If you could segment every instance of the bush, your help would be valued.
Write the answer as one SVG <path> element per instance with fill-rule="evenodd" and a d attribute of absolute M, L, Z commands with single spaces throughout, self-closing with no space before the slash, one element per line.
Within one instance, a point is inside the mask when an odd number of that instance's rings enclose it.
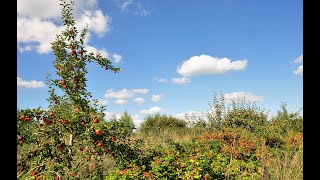
<path fill-rule="evenodd" d="M 175 117 L 157 114 L 153 115 L 148 115 L 145 119 L 145 120 L 141 125 L 139 129 L 139 131 L 146 134 L 151 133 L 160 133 L 164 131 L 165 130 L 169 130 L 169 129 L 173 131 L 176 130 L 183 129 L 187 128 L 187 123 L 186 121 L 175 118 Z"/>

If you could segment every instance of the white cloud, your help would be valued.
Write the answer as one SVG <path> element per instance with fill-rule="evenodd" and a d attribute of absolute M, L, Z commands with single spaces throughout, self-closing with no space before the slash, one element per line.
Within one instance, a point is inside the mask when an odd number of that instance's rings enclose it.
<path fill-rule="evenodd" d="M 129 12 L 135 15 L 146 16 L 150 14 L 150 11 L 143 7 L 141 1 L 137 0 L 117 0 L 119 6 L 122 12 Z"/>
<path fill-rule="evenodd" d="M 166 110 L 161 107 L 156 106 L 154 107 L 149 108 L 151 109 L 144 110 L 140 110 L 140 113 L 143 114 L 153 114 L 160 113 L 165 111 Z"/>
<path fill-rule="evenodd" d="M 99 106 L 100 105 L 106 106 L 108 104 L 108 100 L 104 99 L 99 99 L 98 102 Z"/>
<path fill-rule="evenodd" d="M 115 91 L 112 89 L 107 90 L 106 94 L 104 96 L 105 98 L 109 98 L 124 99 L 132 98 L 133 97 L 137 94 L 144 94 L 148 93 L 149 90 L 147 89 L 134 89 L 130 90 L 125 88 L 118 91 Z"/>
<path fill-rule="evenodd" d="M 182 65 L 177 67 L 177 72 L 182 75 L 185 76 L 201 75 L 212 74 L 219 74 L 234 70 L 235 71 L 244 70 L 248 62 L 247 60 L 243 60 L 231 61 L 230 59 L 226 58 L 220 58 L 212 57 L 208 55 L 201 55 L 199 56 L 194 56 L 189 59 L 190 60 L 183 61 Z"/>
<path fill-rule="evenodd" d="M 112 118 L 113 118 L 114 115 L 116 118 L 116 119 L 120 119 L 122 115 L 123 114 L 118 113 L 110 112 L 105 111 L 104 114 L 105 114 L 104 118 L 108 121 Z"/>
<path fill-rule="evenodd" d="M 135 93 L 146 94 L 150 91 L 147 89 L 133 89 L 132 92 Z"/>
<path fill-rule="evenodd" d="M 17 22 L 17 42 L 26 44 L 26 46 L 30 46 L 31 43 L 37 43 L 37 45 L 35 45 L 35 49 L 36 49 L 38 53 L 48 53 L 51 49 L 51 44 L 50 44 L 54 39 L 56 34 L 60 33 L 61 29 L 62 31 L 62 26 L 58 27 L 54 23 L 47 20 L 40 20 L 42 19 L 35 17 L 31 18 L 19 17 L 18 15 Z"/>
<path fill-rule="evenodd" d="M 224 97 L 226 101 L 236 100 L 240 99 L 242 100 L 244 99 L 248 101 L 258 101 L 262 100 L 262 97 L 260 96 L 255 95 L 251 93 L 241 92 L 235 92 L 233 93 L 228 93 L 224 94 Z"/>
<path fill-rule="evenodd" d="M 59 5 L 61 1 L 53 0 L 46 0 L 42 1 L 36 0 L 17 0 L 17 11 L 18 15 L 30 17 L 36 17 L 48 19 L 49 18 L 54 18 L 56 19 L 61 17 L 61 11 L 60 13 L 61 6 Z M 75 2 L 74 9 L 74 13 L 77 17 L 78 16 L 80 15 L 82 11 L 95 8 L 97 5 L 97 0 L 78 0 L 76 1 Z"/>
<path fill-rule="evenodd" d="M 128 103 L 128 101 L 124 99 L 118 99 L 113 102 L 116 104 L 118 104 L 123 105 Z"/>
<path fill-rule="evenodd" d="M 23 47 L 22 47 L 18 45 L 17 49 L 18 49 L 22 54 L 23 52 L 32 51 L 33 47 L 31 45 L 27 45 Z"/>
<path fill-rule="evenodd" d="M 144 104 L 145 102 L 146 101 L 142 98 L 140 97 L 138 97 L 133 100 L 133 101 L 138 104 Z"/>
<path fill-rule="evenodd" d="M 134 96 L 134 94 L 129 90 L 125 88 L 124 89 L 117 91 L 116 92 L 111 89 L 108 90 L 104 97 L 107 98 L 118 98 L 116 99 L 130 98 Z"/>
<path fill-rule="evenodd" d="M 144 120 L 140 118 L 140 116 L 136 114 L 137 115 L 131 116 L 134 124 L 136 128 L 139 128 L 141 124 Z"/>
<path fill-rule="evenodd" d="M 31 50 L 35 50 L 39 53 L 47 53 L 51 51 L 51 42 L 53 42 L 56 35 L 61 33 L 61 31 L 65 28 L 61 25 L 60 21 L 61 14 L 60 10 L 61 6 L 59 1 L 53 0 L 40 1 L 36 0 L 18 0 L 17 5 L 17 44 L 23 44 L 27 47 L 32 47 Z M 73 14 L 75 14 L 76 26 L 80 32 L 85 26 L 87 22 L 88 24 L 89 32 L 86 38 L 86 44 L 89 40 L 90 32 L 93 32 L 99 36 L 97 37 L 102 37 L 105 33 L 109 31 L 110 29 L 111 18 L 108 16 L 103 14 L 101 10 L 95 8 L 97 4 L 97 0 L 80 0 L 75 2 L 75 5 Z M 30 48 L 26 49 L 18 45 L 18 51 L 23 52 L 31 49 Z M 103 56 L 107 54 L 105 50 L 98 50 L 96 51 L 102 51 Z M 90 46 L 87 43 L 86 45 L 90 50 Z"/>
<path fill-rule="evenodd" d="M 303 65 L 300 65 L 294 72 L 294 74 L 301 75 L 303 75 Z"/>
<path fill-rule="evenodd" d="M 191 82 L 190 78 L 184 77 L 180 78 L 172 78 L 171 81 L 175 84 L 183 84 L 190 83 Z"/>
<path fill-rule="evenodd" d="M 103 37 L 105 33 L 109 31 L 110 29 L 110 27 L 111 17 L 108 16 L 103 14 L 101 10 L 96 10 L 94 11 L 85 11 L 79 19 L 77 19 L 77 28 L 82 29 L 86 26 L 86 22 L 88 25 L 88 29 L 96 33 L 99 37 Z"/>
<path fill-rule="evenodd" d="M 122 11 L 127 11 L 130 5 L 133 5 L 133 0 L 125 0 L 121 2 L 120 7 Z"/>
<path fill-rule="evenodd" d="M 154 78 L 154 80 L 160 83 L 167 83 L 169 81 L 167 79 L 161 78 L 156 78 L 158 77 Z"/>
<path fill-rule="evenodd" d="M 118 54 L 114 53 L 113 56 L 115 63 L 117 63 L 121 62 L 122 58 L 122 56 Z"/>
<path fill-rule="evenodd" d="M 203 112 L 190 110 L 182 113 L 181 113 L 173 115 L 173 117 L 177 117 L 176 118 L 188 121 L 192 121 L 193 122 L 199 119 L 200 118 L 206 121 L 207 120 L 206 113 L 207 112 Z"/>
<path fill-rule="evenodd" d="M 299 75 L 303 75 L 303 65 L 300 65 L 297 69 L 293 71 L 293 73 Z M 300 56 L 293 61 L 295 63 L 303 63 L 303 54 L 300 55 Z"/>
<path fill-rule="evenodd" d="M 303 54 L 300 55 L 300 56 L 293 61 L 295 63 L 303 63 Z"/>
<path fill-rule="evenodd" d="M 85 46 L 85 47 L 84 49 L 89 52 L 91 52 L 95 54 L 99 53 L 101 56 L 101 57 L 106 58 L 110 57 L 109 56 L 109 54 L 106 50 L 102 49 L 103 50 L 99 49 L 98 49 L 92 46 Z"/>
<path fill-rule="evenodd" d="M 41 88 L 45 87 L 45 83 L 44 83 L 40 81 L 36 81 L 34 80 L 30 81 L 26 81 L 18 77 L 17 78 L 17 87 L 28 88 Z"/>
<path fill-rule="evenodd" d="M 157 95 L 152 95 L 151 99 L 153 102 L 157 102 L 161 100 L 161 95 L 159 94 L 155 94 Z"/>

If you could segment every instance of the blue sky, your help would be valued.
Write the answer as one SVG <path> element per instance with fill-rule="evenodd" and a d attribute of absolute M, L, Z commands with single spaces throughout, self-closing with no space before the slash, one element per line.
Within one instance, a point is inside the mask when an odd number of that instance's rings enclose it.
<path fill-rule="evenodd" d="M 255 101 L 257 105 L 273 114 L 280 108 L 281 102 L 286 102 L 288 110 L 292 112 L 298 111 L 303 106 L 303 21 L 302 0 L 284 0 L 280 1 L 270 0 L 245 0 L 241 1 L 229 0 L 191 0 L 187 1 L 151 0 L 76 0 L 75 10 L 74 14 L 79 28 L 83 27 L 85 23 L 89 23 L 89 36 L 86 42 L 86 49 L 96 52 L 101 52 L 103 56 L 107 56 L 115 65 L 121 68 L 121 72 L 116 74 L 104 70 L 93 64 L 88 64 L 88 90 L 92 92 L 94 98 L 99 99 L 101 103 L 107 105 L 107 118 L 114 113 L 119 116 L 125 109 L 134 117 L 134 121 L 137 126 L 142 122 L 145 115 L 159 112 L 180 117 L 186 112 L 205 113 L 209 108 L 208 104 L 212 99 L 213 95 L 222 91 L 227 99 L 245 96 L 248 100 Z M 61 32 L 60 12 L 59 1 L 55 0 L 38 1 L 34 0 L 17 0 L 17 107 L 21 109 L 38 107 L 47 108 L 48 87 L 44 84 L 46 73 L 54 74 L 52 63 L 55 58 L 51 52 L 50 45 L 56 33 Z"/>

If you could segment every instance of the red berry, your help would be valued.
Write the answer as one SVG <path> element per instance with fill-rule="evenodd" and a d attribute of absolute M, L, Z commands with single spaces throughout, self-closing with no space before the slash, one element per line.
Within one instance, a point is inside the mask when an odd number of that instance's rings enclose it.
<path fill-rule="evenodd" d="M 26 116 L 25 121 L 29 122 L 31 120 L 28 116 L 27 118 Z"/>
<path fill-rule="evenodd" d="M 100 142 L 97 144 L 100 148 L 102 145 L 102 143 Z"/>
<path fill-rule="evenodd" d="M 54 113 L 53 112 L 50 112 L 49 116 L 52 116 L 50 117 L 54 116 Z"/>
<path fill-rule="evenodd" d="M 45 124 L 42 123 L 40 123 L 40 127 L 41 127 Z"/>
<path fill-rule="evenodd" d="M 107 153 L 109 152 L 109 149 L 106 149 L 104 150 L 106 154 Z"/>
<path fill-rule="evenodd" d="M 21 117 L 20 115 L 20 120 L 25 120 L 25 116 L 23 114 Z"/>
<path fill-rule="evenodd" d="M 93 122 L 94 123 L 98 123 L 99 122 L 98 119 L 94 119 Z"/>
<path fill-rule="evenodd" d="M 71 55 L 73 55 L 77 53 L 75 52 L 77 51 L 73 50 L 71 51 Z"/>
<path fill-rule="evenodd" d="M 80 148 L 80 151 L 83 151 L 83 148 Z"/>

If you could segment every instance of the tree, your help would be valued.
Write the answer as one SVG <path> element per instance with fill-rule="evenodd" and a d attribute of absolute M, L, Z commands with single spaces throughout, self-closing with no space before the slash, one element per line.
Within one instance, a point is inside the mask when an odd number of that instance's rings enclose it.
<path fill-rule="evenodd" d="M 124 125 L 124 128 L 123 128 L 125 132 L 125 134 L 126 134 L 130 135 L 133 131 L 135 128 L 135 126 L 133 122 L 132 117 L 128 113 L 126 110 L 121 117 L 119 121 Z"/>
<path fill-rule="evenodd" d="M 119 73 L 120 69 L 113 66 L 111 62 L 108 58 L 102 57 L 99 53 L 95 54 L 86 50 L 84 46 L 84 40 L 88 30 L 86 26 L 80 33 L 76 27 L 72 12 L 73 0 L 69 3 L 65 0 L 60 0 L 62 8 L 62 20 L 65 28 L 61 33 L 57 35 L 52 45 L 53 52 L 56 57 L 53 64 L 56 69 L 57 79 L 52 79 L 49 74 L 47 78 L 47 83 L 49 87 L 49 106 L 47 111 L 39 109 L 27 109 L 18 111 L 17 126 L 17 134 L 18 156 L 18 173 L 17 177 L 25 179 L 29 176 L 40 177 L 47 179 L 56 179 L 74 177 L 79 177 L 79 167 L 88 162 L 98 162 L 102 160 L 102 156 L 107 154 L 114 158 L 117 162 L 126 164 L 137 157 L 134 147 L 130 145 L 131 141 L 126 141 L 116 136 L 120 130 L 104 121 L 104 106 L 98 106 L 98 100 L 92 98 L 92 94 L 86 90 L 86 83 L 87 63 L 94 62 L 105 69 L 115 73 Z M 96 166 L 89 178 L 102 178 L 102 167 Z M 55 93 L 57 88 L 63 91 L 59 94 Z"/>

